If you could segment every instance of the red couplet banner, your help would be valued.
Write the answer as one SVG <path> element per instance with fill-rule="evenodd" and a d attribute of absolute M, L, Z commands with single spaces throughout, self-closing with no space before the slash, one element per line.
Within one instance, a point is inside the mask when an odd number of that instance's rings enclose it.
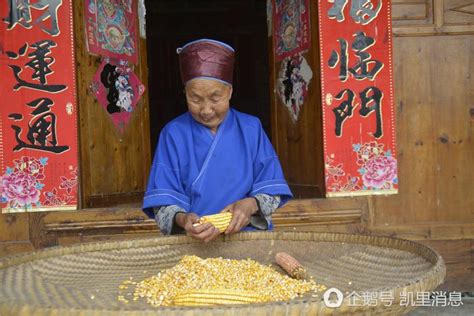
<path fill-rule="evenodd" d="M 391 13 L 391 2 L 386 0 L 319 0 L 319 28 L 320 34 L 323 122 L 325 165 L 325 175 L 327 196 L 340 196 L 386 194 L 398 193 L 398 184 L 395 133 L 395 121 L 393 95 Z"/>
<path fill-rule="evenodd" d="M 0 188 L 2 212 L 70 210 L 77 208 L 78 158 L 76 107 L 75 65 L 73 41 L 72 0 L 60 0 L 32 1 L 0 1 L 0 97 Z"/>

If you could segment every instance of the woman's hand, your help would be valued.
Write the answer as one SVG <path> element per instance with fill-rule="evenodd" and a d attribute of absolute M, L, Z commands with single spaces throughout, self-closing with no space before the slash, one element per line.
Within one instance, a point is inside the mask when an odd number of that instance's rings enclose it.
<path fill-rule="evenodd" d="M 176 223 L 180 226 L 185 229 L 187 235 L 199 240 L 206 242 L 208 242 L 216 238 L 220 233 L 218 229 L 210 223 L 206 223 L 197 225 L 195 225 L 199 220 L 199 216 L 194 213 L 178 213 L 176 216 Z"/>
<path fill-rule="evenodd" d="M 224 210 L 225 211 L 227 210 L 233 213 L 232 219 L 228 227 L 225 232 L 225 234 L 230 234 L 238 232 L 243 228 L 249 224 L 250 218 L 251 215 L 257 212 L 258 208 L 255 198 L 244 198 L 233 203 L 227 206 Z"/>

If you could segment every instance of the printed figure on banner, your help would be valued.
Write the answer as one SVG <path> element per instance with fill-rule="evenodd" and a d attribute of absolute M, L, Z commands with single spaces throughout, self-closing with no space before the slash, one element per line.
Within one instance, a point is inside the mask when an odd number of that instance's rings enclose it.
<path fill-rule="evenodd" d="M 308 0 L 273 0 L 273 17 L 274 31 L 273 35 L 276 61 L 279 61 L 286 57 L 302 52 L 310 48 L 311 44 L 310 37 L 310 25 L 309 2 Z"/>
<path fill-rule="evenodd" d="M 136 24 L 137 12 L 137 0 L 86 0 L 87 4 L 85 7 L 85 21 L 88 52 L 100 55 L 107 57 L 126 60 L 133 64 L 138 61 L 137 42 L 137 28 Z"/>
<path fill-rule="evenodd" d="M 306 97 L 308 93 L 309 85 L 313 75 L 312 71 L 306 60 L 301 54 L 294 55 L 296 56 L 286 58 L 282 61 L 279 73 L 277 85 L 278 85 L 278 94 L 281 100 L 289 110 L 290 116 L 294 122 L 298 120 L 299 113 Z"/>
<path fill-rule="evenodd" d="M 116 62 L 105 58 L 94 77 L 91 87 L 96 96 L 98 101 L 110 116 L 115 127 L 122 133 L 127 125 L 134 110 L 144 91 L 144 86 L 139 80 L 130 67 L 127 66 L 126 62 Z"/>

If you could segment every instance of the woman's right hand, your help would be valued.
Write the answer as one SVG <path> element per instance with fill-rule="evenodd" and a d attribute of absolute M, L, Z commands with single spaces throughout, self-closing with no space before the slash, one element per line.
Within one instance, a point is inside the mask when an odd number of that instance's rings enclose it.
<path fill-rule="evenodd" d="M 199 220 L 199 216 L 194 213 L 178 213 L 176 216 L 176 223 L 180 226 L 185 229 L 187 235 L 202 241 L 207 242 L 214 240 L 220 233 L 218 229 L 210 223 L 206 223 L 197 225 L 195 225 Z"/>

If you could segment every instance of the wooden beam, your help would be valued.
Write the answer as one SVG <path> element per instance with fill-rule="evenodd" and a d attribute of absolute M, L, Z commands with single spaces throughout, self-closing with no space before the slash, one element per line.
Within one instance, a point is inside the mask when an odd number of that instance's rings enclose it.
<path fill-rule="evenodd" d="M 359 223 L 361 220 L 361 210 L 353 209 L 355 210 L 329 211 L 308 211 L 296 213 L 278 212 L 273 216 L 273 220 L 276 226 L 280 227 L 291 226 L 304 226 L 319 225 L 338 224 Z M 85 221 L 65 221 L 45 224 L 44 228 L 47 233 L 54 232 L 75 232 L 79 231 L 109 229 L 111 228 L 127 230 L 156 230 L 156 224 L 154 220 L 143 218 L 138 216 L 136 217 L 113 220 Z"/>
<path fill-rule="evenodd" d="M 440 27 L 436 27 L 435 25 L 414 25 L 408 26 L 401 26 L 393 27 L 393 35 L 396 37 L 421 36 L 433 36 L 456 35 L 470 35 L 474 34 L 474 25 L 444 25 Z"/>
<path fill-rule="evenodd" d="M 4 242 L 0 243 L 0 257 L 6 256 L 18 253 L 25 252 L 33 251 L 34 249 L 33 245 L 28 241 L 20 241 L 18 242 Z"/>
<path fill-rule="evenodd" d="M 370 229 L 372 234 L 385 235 L 393 237 L 415 240 L 451 240 L 474 239 L 474 223 L 438 223 L 426 223 L 414 225 L 395 225 L 375 226 Z"/>

